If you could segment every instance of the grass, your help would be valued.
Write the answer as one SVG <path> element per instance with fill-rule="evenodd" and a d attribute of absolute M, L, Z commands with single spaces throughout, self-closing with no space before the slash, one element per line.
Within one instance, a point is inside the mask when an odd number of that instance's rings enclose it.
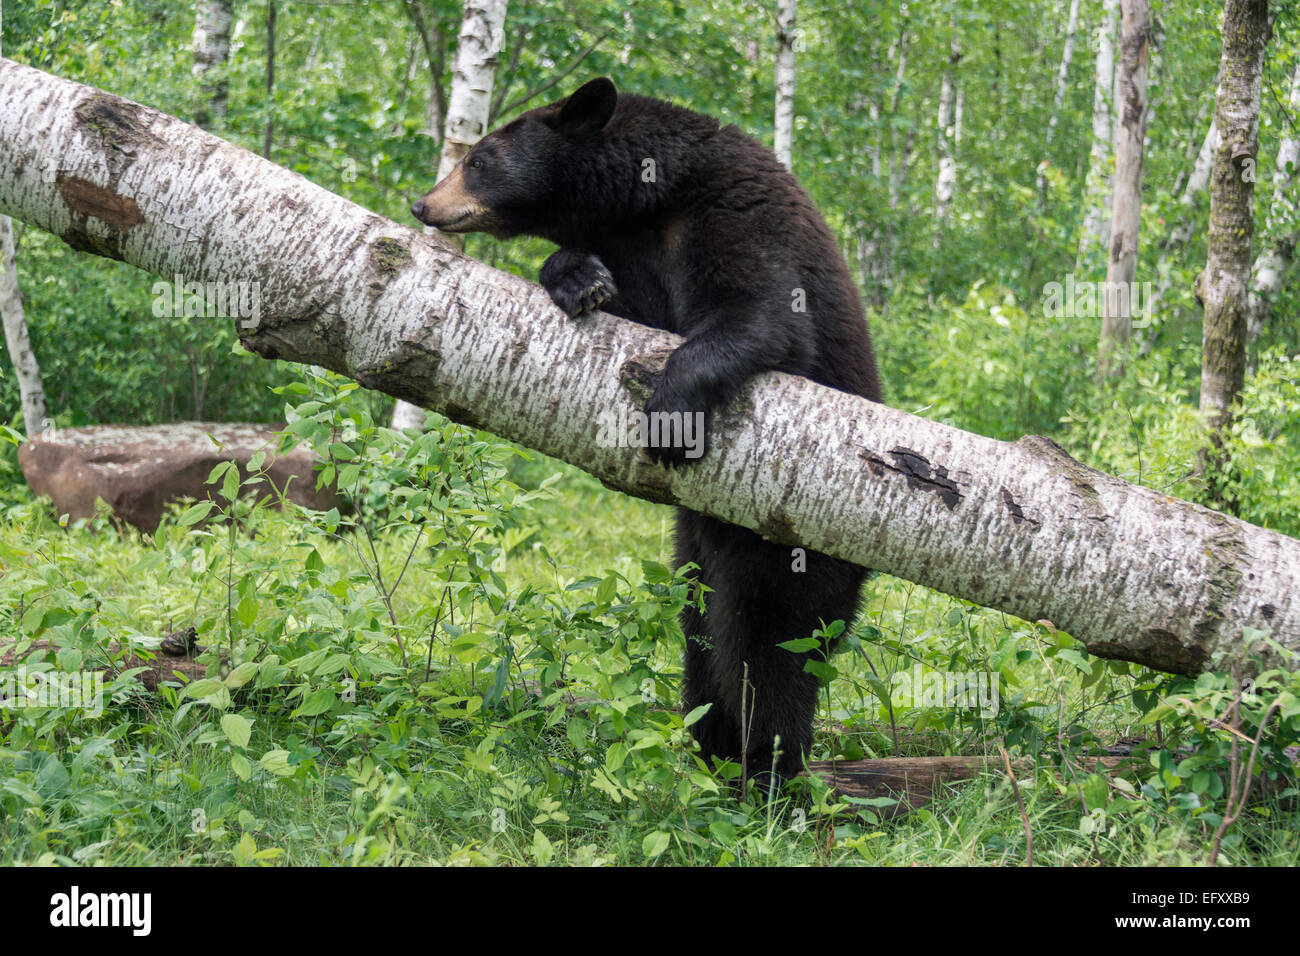
<path fill-rule="evenodd" d="M 240 688 L 143 694 L 128 677 L 109 682 L 106 712 L 96 720 L 65 711 L 24 709 L 0 726 L 0 862 L 7 864 L 345 864 L 1022 865 L 1026 822 L 1033 833 L 1035 864 L 1174 865 L 1204 863 L 1223 800 L 1188 799 L 1188 782 L 1152 758 L 1119 788 L 1103 781 L 1088 825 L 1081 795 L 1098 793 L 1052 765 L 1054 755 L 1135 734 L 1152 735 L 1132 694 L 1155 680 L 1135 667 L 1098 662 L 1065 636 L 889 577 L 875 577 L 819 714 L 815 757 L 997 753 L 998 741 L 1042 759 L 1019 782 L 1025 819 L 1005 778 L 995 774 L 953 786 L 930 806 L 890 821 L 808 785 L 769 805 L 748 801 L 695 764 L 677 707 L 681 648 L 670 600 L 656 600 L 643 561 L 671 564 L 670 510 L 609 492 L 588 476 L 543 458 L 512 472 L 526 489 L 558 472 L 550 490 L 491 531 L 482 574 L 470 581 L 438 565 L 440 548 L 420 550 L 392 598 L 393 625 L 373 577 L 360 570 L 358 537 L 313 533 L 301 519 L 259 507 L 237 526 L 167 524 L 155 537 L 116 531 L 103 519 L 61 529 L 33 502 L 12 506 L 0 530 L 0 595 L 9 639 L 61 635 L 74 647 L 141 642 L 194 622 L 204 642 L 233 647 L 258 675 Z M 1004 678 L 1000 713 L 991 719 L 949 707 L 896 707 L 892 718 L 875 693 L 891 672 L 920 663 L 937 670 L 997 672 Z M 1295 865 L 1300 859 L 1296 814 L 1274 798 L 1250 810 L 1228 833 L 1222 860 L 1238 864 Z M 396 581 L 416 533 L 406 524 L 374 542 L 384 582 Z M 448 586 L 464 600 L 452 631 L 436 623 Z M 402 673 L 393 636 L 401 633 L 413 666 Z M 248 740 L 226 727 L 228 714 L 248 722 Z M 1176 738 L 1181 724 L 1168 717 L 1160 731 Z M 558 666 L 566 691 L 549 691 Z"/>

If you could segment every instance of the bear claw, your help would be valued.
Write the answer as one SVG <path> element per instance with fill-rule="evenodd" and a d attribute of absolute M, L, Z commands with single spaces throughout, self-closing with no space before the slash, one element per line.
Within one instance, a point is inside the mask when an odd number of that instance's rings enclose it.
<path fill-rule="evenodd" d="M 562 249 L 553 254 L 543 266 L 539 279 L 554 303 L 572 317 L 598 309 L 617 295 L 617 290 L 611 273 L 596 256 Z"/>

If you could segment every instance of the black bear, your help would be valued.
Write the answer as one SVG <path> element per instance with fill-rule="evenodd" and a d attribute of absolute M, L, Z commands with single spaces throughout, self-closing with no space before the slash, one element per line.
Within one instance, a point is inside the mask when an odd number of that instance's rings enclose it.
<path fill-rule="evenodd" d="M 541 236 L 559 246 L 541 269 L 540 282 L 570 316 L 596 308 L 686 337 L 670 357 L 645 412 L 703 413 L 729 402 L 752 375 L 774 368 L 880 402 L 881 391 L 869 333 L 857 293 L 834 238 L 805 191 L 769 150 L 733 126 L 653 98 L 618 93 L 610 78 L 590 80 L 565 100 L 530 111 L 479 141 L 448 176 L 411 207 L 417 220 L 444 231 Z M 675 533 L 678 566 L 693 562 L 708 589 L 705 614 L 689 608 L 682 621 L 686 642 L 684 706 L 713 705 L 692 730 L 705 755 L 741 760 L 752 774 L 774 772 L 785 779 L 799 772 L 811 742 L 819 680 L 804 670 L 805 656 L 776 647 L 837 619 L 851 622 L 858 608 L 864 569 L 810 550 L 799 563 L 789 547 L 776 545 L 748 530 L 679 508 Z M 670 463 L 687 461 L 690 453 L 683 445 L 650 450 Z"/>

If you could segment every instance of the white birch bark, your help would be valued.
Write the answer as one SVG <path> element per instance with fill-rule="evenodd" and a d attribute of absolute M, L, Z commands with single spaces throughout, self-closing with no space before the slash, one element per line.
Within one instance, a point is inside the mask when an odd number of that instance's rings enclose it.
<path fill-rule="evenodd" d="M 1082 267 L 1092 249 L 1098 246 L 1105 250 L 1109 245 L 1109 221 L 1111 145 L 1113 141 L 1112 117 L 1115 83 L 1115 41 L 1119 12 L 1119 0 L 1104 0 L 1103 18 L 1098 30 L 1091 147 L 1089 170 L 1085 187 L 1086 208 L 1077 264 Z"/>
<path fill-rule="evenodd" d="M 218 130 L 224 128 L 227 106 L 228 85 L 223 73 L 229 56 L 231 27 L 233 17 L 232 0 L 197 0 L 195 22 L 192 41 L 193 62 L 192 73 L 195 79 L 199 98 L 195 111 L 195 122 L 205 129 Z"/>
<path fill-rule="evenodd" d="M 1070 0 L 1067 16 L 1066 32 L 1061 59 L 1058 69 L 1056 86 L 1046 141 L 1050 145 L 1053 140 L 1068 87 L 1068 76 L 1072 60 L 1078 26 L 1080 0 Z M 1047 193 L 1047 170 L 1049 166 L 1049 160 L 1045 158 L 1038 164 L 1036 180 L 1036 193 L 1038 197 L 1038 209 L 1041 216 Z"/>
<path fill-rule="evenodd" d="M 1068 87 L 1068 76 L 1072 61 L 1078 26 L 1080 0 L 1070 0 L 1067 18 L 1066 32 L 1061 59 L 1058 69 L 1052 114 L 1049 120 L 1049 126 L 1047 137 L 1049 144 L 1053 138 Z"/>
<path fill-rule="evenodd" d="M 942 77 L 938 109 L 936 139 L 939 156 L 935 190 L 936 219 L 945 220 L 955 191 L 956 181 L 956 158 L 954 141 L 956 132 L 955 111 L 958 81 L 956 69 L 962 55 L 955 36 L 951 39 L 948 65 Z"/>
<path fill-rule="evenodd" d="M 796 80 L 796 52 L 795 48 L 797 7 L 796 0 L 777 0 L 777 52 L 775 70 L 774 152 L 780 162 L 788 169 L 792 169 L 792 153 Z"/>
<path fill-rule="evenodd" d="M 565 317 L 539 286 L 489 268 L 410 228 L 387 221 L 291 173 L 164 113 L 0 59 L 0 210 L 58 235 L 76 247 L 120 259 L 161 277 L 184 275 L 199 281 L 254 279 L 260 292 L 260 322 L 240 321 L 242 341 L 260 355 L 322 366 L 575 464 L 616 490 L 703 513 L 1029 619 L 1047 619 L 1084 641 L 1092 652 L 1188 674 L 1241 654 L 1243 627 L 1258 628 L 1289 647 L 1300 646 L 1300 541 L 1092 471 L 1042 437 L 1002 443 L 783 374 L 760 374 L 715 418 L 709 453 L 688 468 L 662 468 L 639 449 L 620 446 L 612 421 L 637 411 L 679 337 L 603 314 L 577 321 Z M 51 155 L 61 159 L 57 177 L 41 176 Z"/>
<path fill-rule="evenodd" d="M 495 75 L 503 39 L 508 0 L 466 0 L 464 10 L 449 99 L 440 160 L 436 180 L 440 181 L 450 173 L 474 144 L 485 135 L 490 112 Z M 392 428 L 422 428 L 425 420 L 425 410 L 400 398 L 393 409 Z M 463 248 L 463 236 L 446 236 L 457 248 Z M 435 105 L 438 97 L 430 95 Z"/>
<path fill-rule="evenodd" d="M 0 215 L 0 320 L 3 324 L 6 345 L 19 389 L 21 406 L 26 434 L 30 438 L 44 431 L 50 424 L 42 375 L 31 343 L 18 281 L 12 223 L 8 216 Z M 3 0 L 0 0 L 0 44 L 2 44 Z"/>
<path fill-rule="evenodd" d="M 1294 127 L 1285 127 L 1291 131 L 1282 138 L 1277 151 L 1273 179 L 1273 193 L 1265 227 L 1272 239 L 1257 258 L 1252 269 L 1252 281 L 1248 299 L 1247 332 L 1248 345 L 1258 339 L 1271 313 L 1273 300 L 1282 287 L 1283 280 L 1294 263 L 1296 246 L 1300 238 L 1300 210 L 1296 209 L 1297 173 L 1300 168 L 1300 138 L 1295 134 Z M 1300 116 L 1300 64 L 1292 69 L 1289 100 L 1289 107 L 1294 116 Z"/>
<path fill-rule="evenodd" d="M 1196 223 L 1195 210 L 1197 198 L 1207 187 L 1215 153 L 1219 140 L 1217 125 L 1213 117 L 1180 196 L 1178 219 L 1162 247 L 1157 266 L 1155 286 L 1147 306 L 1147 314 L 1152 322 L 1142 348 L 1143 355 L 1154 345 L 1156 336 L 1155 320 L 1173 281 L 1172 259 L 1191 238 Z"/>
<path fill-rule="evenodd" d="M 1132 326 L 1132 296 L 1116 290 L 1131 290 L 1136 277 L 1141 209 L 1143 158 L 1147 112 L 1147 85 L 1150 48 L 1150 0 L 1122 0 L 1121 53 L 1118 71 L 1120 95 L 1116 103 L 1112 216 L 1106 283 L 1107 294 L 1102 296 L 1102 318 L 1098 352 L 1098 377 L 1103 380 L 1123 375 L 1123 353 L 1127 350 Z"/>
<path fill-rule="evenodd" d="M 8 216 L 0 215 L 0 316 L 3 322 L 6 345 L 18 384 L 26 435 L 30 438 L 44 431 L 50 425 L 42 376 L 30 339 L 18 282 L 11 220 Z"/>
<path fill-rule="evenodd" d="M 890 216 L 884 220 L 883 229 L 879 223 L 874 224 L 869 238 L 859 237 L 857 255 L 860 273 L 870 298 L 870 304 L 881 309 L 887 314 L 893 281 L 895 236 L 892 216 L 898 210 L 916 132 L 915 127 L 910 128 L 900 149 L 895 123 L 887 122 L 890 147 L 887 164 L 884 159 L 885 147 L 885 129 L 878 126 L 878 138 L 870 149 L 872 177 L 885 180 Z M 888 59 L 892 63 L 897 58 L 894 81 L 887 106 L 888 117 L 896 117 L 906 73 L 907 49 L 907 4 L 902 2 L 899 9 L 904 18 L 899 34 L 890 44 Z M 873 124 L 880 124 L 882 107 L 873 99 L 868 106 Z"/>

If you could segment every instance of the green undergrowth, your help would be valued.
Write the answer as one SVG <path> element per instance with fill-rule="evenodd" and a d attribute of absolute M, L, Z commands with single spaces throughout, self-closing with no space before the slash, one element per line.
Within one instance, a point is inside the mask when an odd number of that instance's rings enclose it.
<path fill-rule="evenodd" d="M 278 507 L 254 460 L 249 478 L 224 465 L 212 473 L 216 501 L 176 506 L 153 535 L 116 527 L 107 516 L 61 525 L 41 502 L 10 503 L 0 530 L 0 635 L 27 663 L 0 669 L 13 705 L 17 688 L 155 651 L 161 635 L 194 626 L 208 674 L 146 692 L 131 669 L 104 680 L 101 713 L 69 706 L 11 706 L 0 714 L 0 862 L 104 864 L 1023 864 L 1032 831 L 1035 863 L 1080 865 L 1204 863 L 1229 803 L 1224 776 L 1243 772 L 1256 735 L 1252 801 L 1223 834 L 1220 863 L 1295 864 L 1300 856 L 1293 784 L 1282 770 L 1300 727 L 1296 677 L 1276 669 L 1238 680 L 1231 661 L 1199 679 L 1173 678 L 1094 656 L 1046 622 L 1028 623 L 883 575 L 868 581 L 864 614 L 846 629 L 834 621 L 794 649 L 839 647 L 809 665 L 828 681 L 817 721 L 814 760 L 959 755 L 1015 759 L 1016 785 L 996 771 L 942 788 L 930 805 L 901 815 L 892 798 L 836 796 L 818 779 L 799 779 L 770 802 L 740 788 L 737 766 L 706 767 L 693 751 L 688 726 L 701 715 L 679 712 L 683 642 L 676 615 L 698 595 L 672 566 L 671 510 L 612 493 L 579 471 L 433 417 L 425 434 L 411 438 L 376 425 L 355 386 L 325 375 L 282 388 L 292 439 L 310 441 L 329 460 L 322 480 L 338 482 L 341 506 L 325 513 Z M 1136 750 L 1131 765 L 1094 773 L 1092 757 L 1122 740 Z M 946 699 L 933 674 L 985 687 L 985 697 Z"/>

